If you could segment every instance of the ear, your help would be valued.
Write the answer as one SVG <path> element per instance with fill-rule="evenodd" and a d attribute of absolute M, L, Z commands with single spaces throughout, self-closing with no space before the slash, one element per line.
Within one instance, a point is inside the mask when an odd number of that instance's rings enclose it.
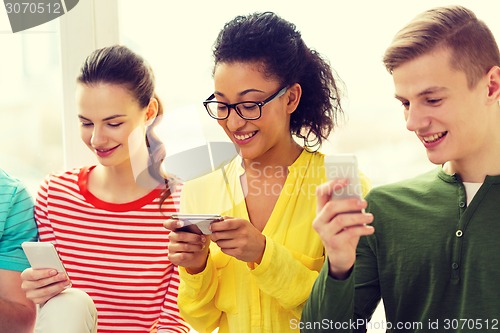
<path fill-rule="evenodd" d="M 294 84 L 290 86 L 287 90 L 287 94 L 286 95 L 288 99 L 287 102 L 287 113 L 289 114 L 293 113 L 296 109 L 300 101 L 302 93 L 302 89 L 299 83 L 294 83 Z"/>
<path fill-rule="evenodd" d="M 146 119 L 146 126 L 149 126 L 154 121 L 158 114 L 158 110 L 159 106 L 158 101 L 155 97 L 151 98 L 149 103 L 145 114 Z"/>
<path fill-rule="evenodd" d="M 488 94 L 487 99 L 489 103 L 497 103 L 500 99 L 500 67 L 498 66 L 493 66 L 490 70 L 487 75 L 488 81 Z"/>

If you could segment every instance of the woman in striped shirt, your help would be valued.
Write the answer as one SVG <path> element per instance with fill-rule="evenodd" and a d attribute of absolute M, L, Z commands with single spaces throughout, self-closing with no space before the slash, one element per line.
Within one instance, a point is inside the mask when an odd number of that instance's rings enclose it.
<path fill-rule="evenodd" d="M 162 172 L 161 164 L 165 156 L 164 146 L 152 131 L 164 112 L 154 90 L 154 76 L 150 68 L 141 57 L 121 45 L 96 50 L 87 58 L 78 77 L 77 98 L 82 140 L 97 157 L 98 164 L 48 176 L 42 184 L 37 197 L 35 211 L 40 240 L 54 243 L 67 271 L 67 275 L 51 269 L 36 270 L 28 269 L 23 272 L 23 288 L 30 299 L 42 306 L 37 321 L 37 332 L 99 332 L 188 332 L 188 328 L 179 315 L 177 304 L 177 293 L 179 282 L 177 267 L 168 260 L 168 231 L 163 228 L 162 221 L 177 209 L 179 197 L 175 182 Z"/>

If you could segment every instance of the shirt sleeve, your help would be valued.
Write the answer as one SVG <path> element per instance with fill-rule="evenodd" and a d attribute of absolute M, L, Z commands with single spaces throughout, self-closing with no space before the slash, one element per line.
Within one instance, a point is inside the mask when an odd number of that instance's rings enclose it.
<path fill-rule="evenodd" d="M 218 327 L 222 313 L 215 305 L 215 297 L 218 287 L 217 271 L 213 262 L 209 254 L 205 270 L 197 274 L 189 274 L 183 267 L 179 267 L 181 280 L 179 290 L 178 302 L 181 315 L 196 331 L 202 333 L 207 332 L 211 332 Z"/>
<path fill-rule="evenodd" d="M 283 308 L 289 310 L 299 319 L 305 302 L 307 300 L 322 264 L 324 260 L 324 256 L 317 258 L 311 258 L 301 254 L 294 255 L 291 251 L 282 245 L 275 242 L 271 238 L 266 236 L 266 248 L 260 265 L 255 265 L 251 272 L 255 277 L 260 290 L 276 299 Z"/>
<path fill-rule="evenodd" d="M 219 326 L 222 313 L 215 305 L 215 297 L 218 287 L 217 270 L 210 254 L 204 271 L 193 275 L 188 273 L 184 267 L 179 267 L 180 282 L 178 300 L 179 309 L 182 317 L 198 332 L 211 332 Z M 185 213 L 191 213 L 198 212 L 197 205 L 196 196 L 186 199 L 186 191 L 190 188 L 189 184 L 185 184 L 182 190 L 180 198 L 180 212 Z M 197 193 L 195 190 L 190 193 Z M 209 246 L 214 246 L 213 243 Z"/>
<path fill-rule="evenodd" d="M 335 327 L 335 323 L 348 323 L 352 320 L 354 311 L 354 274 L 351 274 L 348 279 L 340 281 L 329 276 L 329 261 L 325 260 L 323 267 L 317 279 L 314 284 L 311 294 L 304 307 L 302 314 L 301 320 L 303 328 L 302 332 L 324 332 L 332 331 L 331 328 Z M 325 330 L 317 329 L 318 323 L 326 323 L 332 323 L 321 328 Z M 340 332 L 351 332 L 350 327 L 348 325 L 345 330 L 337 330 Z"/>
<path fill-rule="evenodd" d="M 169 282 L 161 314 L 158 325 L 158 333 L 168 333 L 172 332 L 179 333 L 187 333 L 190 329 L 181 317 L 178 308 L 177 302 L 179 283 L 179 274 L 178 267 L 172 264 L 170 272 L 166 278 Z"/>
<path fill-rule="evenodd" d="M 36 198 L 35 205 L 35 219 L 38 227 L 39 237 L 40 241 L 49 242 L 55 243 L 56 239 L 54 233 L 49 217 L 48 207 L 49 195 L 50 179 L 49 175 L 41 184 Z"/>
<path fill-rule="evenodd" d="M 376 258 L 369 243 L 372 236 L 361 238 L 357 248 L 356 262 L 353 271 L 346 280 L 337 280 L 329 276 L 329 261 L 325 259 L 325 263 L 314 285 L 310 296 L 304 308 L 301 321 L 305 327 L 314 327 L 314 323 L 328 323 L 324 325 L 325 331 L 331 331 L 332 327 L 341 327 L 340 332 L 366 332 L 366 324 L 371 318 L 381 298 L 378 274 L 378 267 Z M 318 332 L 318 330 L 312 330 L 304 329 L 303 332 Z"/>
<path fill-rule="evenodd" d="M 5 220 L 0 222 L 0 229 L 3 225 L 3 230 L 0 230 L 0 269 L 22 271 L 30 266 L 20 244 L 25 241 L 37 241 L 37 230 L 33 214 L 33 202 L 30 195 L 26 189 L 21 183 L 17 183 L 9 193 L 2 193 L 0 208 L 0 218 Z"/>
<path fill-rule="evenodd" d="M 323 267 L 313 286 L 311 293 L 304 307 L 301 318 L 303 327 L 302 332 L 330 332 L 335 327 L 340 328 L 335 332 L 366 332 L 366 323 L 371 317 L 381 297 L 379 284 L 377 259 L 369 243 L 377 236 L 372 235 L 360 239 L 356 252 L 356 262 L 350 275 L 346 280 L 337 280 L 329 275 L 329 260 L 325 260 Z M 359 175 L 364 198 L 371 189 L 370 181 L 361 171 Z M 322 329 L 317 329 L 318 325 Z"/>

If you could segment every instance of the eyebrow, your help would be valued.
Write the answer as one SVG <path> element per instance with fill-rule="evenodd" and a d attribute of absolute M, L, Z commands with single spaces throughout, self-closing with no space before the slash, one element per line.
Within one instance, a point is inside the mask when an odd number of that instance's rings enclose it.
<path fill-rule="evenodd" d="M 254 89 L 252 87 L 251 89 L 247 89 L 237 94 L 240 96 L 243 96 L 249 93 L 253 92 L 266 93 L 263 91 L 258 89 Z M 225 97 L 225 96 L 222 92 L 216 91 L 215 90 L 214 95 L 216 95 L 221 97 Z"/>
<path fill-rule="evenodd" d="M 448 90 L 448 88 L 444 87 L 430 87 L 417 94 L 417 97 L 421 97 L 427 95 L 444 91 Z M 399 100 L 405 100 L 407 99 L 403 97 L 396 94 L 395 93 L 394 97 Z"/>
<path fill-rule="evenodd" d="M 107 117 L 101 120 L 103 121 L 107 121 L 112 120 L 116 118 L 123 117 L 127 116 L 126 115 L 122 115 L 118 114 L 117 115 L 113 115 L 109 117 Z M 78 118 L 82 120 L 88 121 L 92 121 L 91 120 L 81 115 L 78 115 Z"/>

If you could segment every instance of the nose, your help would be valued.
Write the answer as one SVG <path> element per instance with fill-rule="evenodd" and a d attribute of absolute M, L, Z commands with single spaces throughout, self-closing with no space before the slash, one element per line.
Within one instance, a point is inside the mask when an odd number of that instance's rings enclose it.
<path fill-rule="evenodd" d="M 234 131 L 239 129 L 245 125 L 246 121 L 246 120 L 240 117 L 234 108 L 230 109 L 230 110 L 228 118 L 226 120 L 226 125 L 229 130 Z"/>
<path fill-rule="evenodd" d="M 416 132 L 429 127 L 430 123 L 430 118 L 423 111 L 418 109 L 415 107 L 410 105 L 406 111 L 405 109 L 405 114 L 406 126 L 409 131 Z"/>
<path fill-rule="evenodd" d="M 93 147 L 102 147 L 106 142 L 106 137 L 104 133 L 104 130 L 98 126 L 94 126 L 90 142 Z"/>

